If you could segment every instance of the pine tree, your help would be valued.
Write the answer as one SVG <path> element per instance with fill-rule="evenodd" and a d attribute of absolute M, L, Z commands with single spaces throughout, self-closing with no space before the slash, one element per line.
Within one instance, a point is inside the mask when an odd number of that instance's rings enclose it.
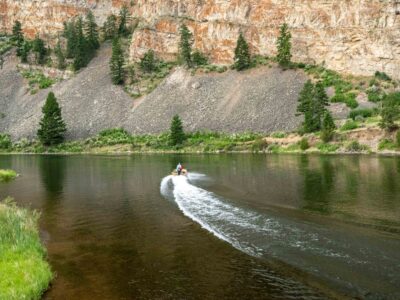
<path fill-rule="evenodd" d="M 250 67 L 251 61 L 249 49 L 249 47 L 242 33 L 241 32 L 237 41 L 237 45 L 235 49 L 234 66 L 235 69 L 239 71 L 244 70 Z"/>
<path fill-rule="evenodd" d="M 156 67 L 156 65 L 154 51 L 151 49 L 147 51 L 143 57 L 140 62 L 140 66 L 143 71 L 151 73 L 151 72 L 155 71 Z"/>
<path fill-rule="evenodd" d="M 180 145 L 184 142 L 186 138 L 183 128 L 182 122 L 179 116 L 177 115 L 175 115 L 172 120 L 170 130 L 170 142 L 172 146 Z"/>
<path fill-rule="evenodd" d="M 44 41 L 40 38 L 38 34 L 37 34 L 33 42 L 32 47 L 33 52 L 35 53 L 36 61 L 37 64 L 43 64 L 44 62 L 45 57 L 47 53 L 47 49 L 46 49 Z"/>
<path fill-rule="evenodd" d="M 325 111 L 324 116 L 322 122 L 322 127 L 321 138 L 324 143 L 326 143 L 332 140 L 334 131 L 336 127 L 336 126 L 333 119 L 331 114 L 329 111 Z"/>
<path fill-rule="evenodd" d="M 17 56 L 20 56 L 21 54 L 19 50 L 21 50 L 23 45 L 24 39 L 23 33 L 22 30 L 22 25 L 19 21 L 15 21 L 14 25 L 12 29 L 12 40 L 17 48 Z"/>
<path fill-rule="evenodd" d="M 115 15 L 109 15 L 107 18 L 106 22 L 104 23 L 103 30 L 104 40 L 114 39 L 114 36 L 115 38 L 117 32 L 116 23 L 117 20 Z"/>
<path fill-rule="evenodd" d="M 191 55 L 192 49 L 191 50 L 192 40 L 192 34 L 188 28 L 185 24 L 182 24 L 180 28 L 180 42 L 179 46 L 180 52 L 180 58 L 184 64 L 185 63 L 188 67 L 192 67 L 192 59 Z"/>
<path fill-rule="evenodd" d="M 24 41 L 19 51 L 20 51 L 21 62 L 23 63 L 27 63 L 28 62 L 28 58 L 30 51 L 32 47 L 31 42 L 27 41 Z"/>
<path fill-rule="evenodd" d="M 125 6 L 123 6 L 120 11 L 119 16 L 119 24 L 118 31 L 119 35 L 124 36 L 128 34 L 129 32 L 129 31 L 127 27 L 128 10 L 129 9 Z"/>
<path fill-rule="evenodd" d="M 91 50 L 93 52 L 98 49 L 100 45 L 99 40 L 98 28 L 93 14 L 90 10 L 86 16 L 86 20 L 85 29 L 87 40 L 89 47 Z"/>
<path fill-rule="evenodd" d="M 400 93 L 394 93 L 386 95 L 382 102 L 381 117 L 382 118 L 380 124 L 381 128 L 389 130 L 393 130 L 397 128 L 398 127 L 395 122 L 396 121 L 400 118 Z"/>
<path fill-rule="evenodd" d="M 40 122 L 40 127 L 37 133 L 39 139 L 45 146 L 54 145 L 64 142 L 64 135 L 66 131 L 66 126 L 62 118 L 61 109 L 53 92 L 50 92 L 44 105 L 42 109 L 43 116 Z"/>
<path fill-rule="evenodd" d="M 83 23 L 82 18 L 78 18 L 75 28 L 76 40 L 74 51 L 74 60 L 73 65 L 75 70 L 78 70 L 86 66 L 89 60 L 88 58 L 87 45 L 87 41 L 84 35 L 83 30 Z"/>
<path fill-rule="evenodd" d="M 118 38 L 113 39 L 112 52 L 112 56 L 110 62 L 110 67 L 112 82 L 117 85 L 123 83 L 124 79 L 124 68 L 123 70 L 124 60 L 123 51 L 120 42 Z"/>
<path fill-rule="evenodd" d="M 60 70 L 65 69 L 66 65 L 65 62 L 65 58 L 61 45 L 60 41 L 58 41 L 56 46 L 54 50 L 54 52 L 57 58 L 57 65 Z"/>
<path fill-rule="evenodd" d="M 277 57 L 278 63 L 283 67 L 288 67 L 290 64 L 292 55 L 291 54 L 291 34 L 286 23 L 284 23 L 280 28 L 280 36 L 278 37 L 277 44 L 277 48 L 278 52 Z"/>
<path fill-rule="evenodd" d="M 70 58 L 68 59 L 74 58 L 74 56 L 76 45 L 76 38 L 75 23 L 76 22 L 73 21 L 69 22 L 65 22 L 64 25 L 64 31 L 63 35 L 65 38 L 67 42 L 66 49 L 66 58 Z"/>

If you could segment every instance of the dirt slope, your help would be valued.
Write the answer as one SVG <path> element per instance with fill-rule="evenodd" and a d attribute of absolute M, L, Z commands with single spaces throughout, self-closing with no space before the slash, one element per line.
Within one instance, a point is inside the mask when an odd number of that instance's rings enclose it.
<path fill-rule="evenodd" d="M 268 132 L 282 130 L 293 130 L 299 125 L 300 119 L 295 116 L 298 95 L 307 77 L 300 71 L 283 71 L 273 68 L 264 67 L 241 73 L 230 71 L 220 74 L 207 74 L 192 76 L 188 71 L 178 68 L 151 94 L 141 99 L 134 100 L 127 95 L 121 87 L 112 85 L 109 75 L 109 60 L 111 49 L 108 44 L 99 51 L 98 56 L 83 70 L 73 78 L 58 83 L 51 88 L 59 99 L 63 115 L 69 129 L 68 138 L 83 138 L 93 135 L 106 128 L 123 127 L 134 133 L 154 133 L 166 131 L 173 115 L 178 114 L 182 117 L 186 130 L 215 130 L 227 132 L 238 132 L 251 131 Z M 34 96 L 27 91 L 27 84 L 15 68 L 17 61 L 11 54 L 6 60 L 4 67 L 0 72 L 0 111 L 3 115 L 0 119 L 0 132 L 10 133 L 14 139 L 34 137 L 41 117 L 41 108 L 50 89 L 40 91 Z"/>

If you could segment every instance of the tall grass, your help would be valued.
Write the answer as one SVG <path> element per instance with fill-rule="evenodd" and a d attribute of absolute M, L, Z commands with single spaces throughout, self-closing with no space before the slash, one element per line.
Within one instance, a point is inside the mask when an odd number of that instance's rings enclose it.
<path fill-rule="evenodd" d="M 4 182 L 9 181 L 17 177 L 17 173 L 13 170 L 6 170 L 0 169 L 0 182 Z"/>
<path fill-rule="evenodd" d="M 0 203 L 0 299 L 18 300 L 21 299 L 40 299 L 42 294 L 48 287 L 53 276 L 49 265 L 45 259 L 46 253 L 40 241 L 37 225 L 39 215 L 35 212 L 30 211 L 26 209 L 18 208 L 9 197 L 4 202 Z"/>

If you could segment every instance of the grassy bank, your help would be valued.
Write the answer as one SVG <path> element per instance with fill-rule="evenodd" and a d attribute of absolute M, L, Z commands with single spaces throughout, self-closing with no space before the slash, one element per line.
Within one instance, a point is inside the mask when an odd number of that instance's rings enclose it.
<path fill-rule="evenodd" d="M 95 154 L 120 153 L 206 153 L 241 152 L 290 153 L 385 153 L 400 154 L 400 131 L 388 132 L 378 127 L 379 117 L 372 117 L 359 121 L 354 121 L 350 119 L 339 127 L 334 133 L 331 141 L 327 143 L 322 142 L 319 132 L 303 135 L 296 133 L 288 133 L 278 132 L 267 135 L 253 133 L 231 134 L 208 132 L 187 133 L 184 143 L 178 146 L 171 146 L 169 133 L 155 135 L 132 135 L 123 129 L 112 129 L 103 131 L 96 136 L 85 140 L 71 141 L 55 146 L 45 147 L 37 141 L 22 140 L 14 143 L 4 134 L 0 139 L 3 153 L 91 153 Z"/>
<path fill-rule="evenodd" d="M 45 259 L 46 253 L 40 241 L 38 232 L 37 223 L 39 216 L 36 212 L 32 212 L 26 209 L 19 208 L 9 199 L 4 200 L 0 205 L 0 299 L 40 299 L 43 292 L 47 289 L 52 278 L 52 273 L 48 264 Z"/>
<path fill-rule="evenodd" d="M 18 174 L 13 170 L 6 170 L 0 169 L 0 182 L 4 182 L 12 180 L 16 178 Z"/>

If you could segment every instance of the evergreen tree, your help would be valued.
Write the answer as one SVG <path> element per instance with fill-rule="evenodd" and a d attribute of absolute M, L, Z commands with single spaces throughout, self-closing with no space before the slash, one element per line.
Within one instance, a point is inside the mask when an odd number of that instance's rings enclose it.
<path fill-rule="evenodd" d="M 382 118 L 380 124 L 381 127 L 388 130 L 393 130 L 397 128 L 398 127 L 395 122 L 396 121 L 400 118 L 400 93 L 392 93 L 387 95 L 386 95 L 382 102 L 381 116 Z"/>
<path fill-rule="evenodd" d="M 72 21 L 70 22 L 65 22 L 64 25 L 64 31 L 63 35 L 65 38 L 67 42 L 66 47 L 66 58 L 72 59 L 74 56 L 76 45 L 76 38 L 75 23 L 76 22 Z"/>
<path fill-rule="evenodd" d="M 60 41 L 58 41 L 56 46 L 54 50 L 54 52 L 57 58 L 57 65 L 60 70 L 65 69 L 66 65 L 65 62 L 65 58 L 61 45 Z"/>
<path fill-rule="evenodd" d="M 73 65 L 75 70 L 78 70 L 86 66 L 89 60 L 88 57 L 88 52 L 87 41 L 84 35 L 83 30 L 83 23 L 82 18 L 78 18 L 75 28 L 76 40 L 74 51 L 74 60 Z"/>
<path fill-rule="evenodd" d="M 277 57 L 278 63 L 283 67 L 288 67 L 290 64 L 292 55 L 291 54 L 291 34 L 286 23 L 284 23 L 280 28 L 280 36 L 278 37 L 277 44 L 277 48 L 278 52 Z"/>
<path fill-rule="evenodd" d="M 143 71 L 151 73 L 151 72 L 155 71 L 156 67 L 156 63 L 155 58 L 154 51 L 150 49 L 150 50 L 147 51 L 143 57 L 140 62 L 140 66 Z"/>
<path fill-rule="evenodd" d="M 44 41 L 40 38 L 38 34 L 37 34 L 33 42 L 32 47 L 33 52 L 35 53 L 36 61 L 37 64 L 42 64 L 45 62 L 45 58 L 47 53 L 47 49 L 46 49 Z"/>
<path fill-rule="evenodd" d="M 28 58 L 30 51 L 32 47 L 30 42 L 28 41 L 24 41 L 19 51 L 20 51 L 21 62 L 23 63 L 27 63 L 28 62 Z"/>
<path fill-rule="evenodd" d="M 195 50 L 192 54 L 192 60 L 194 65 L 199 66 L 205 65 L 209 62 L 208 61 L 207 57 L 198 50 Z"/>
<path fill-rule="evenodd" d="M 185 63 L 188 67 L 192 67 L 192 59 L 191 55 L 192 49 L 191 50 L 192 40 L 192 34 L 188 28 L 185 24 L 182 24 L 180 28 L 180 42 L 179 46 L 180 52 L 180 58 L 184 64 Z"/>
<path fill-rule="evenodd" d="M 336 126 L 333 119 L 331 114 L 329 111 L 325 111 L 322 123 L 322 127 L 321 138 L 325 144 L 326 143 L 329 142 L 333 137 L 334 130 L 336 129 Z"/>
<path fill-rule="evenodd" d="M 110 67 L 112 82 L 115 84 L 122 84 L 124 80 L 124 68 L 123 70 L 124 60 L 123 51 L 120 42 L 118 38 L 113 39 L 112 52 L 112 56 L 110 62 Z"/>
<path fill-rule="evenodd" d="M 62 118 L 61 109 L 53 92 L 49 92 L 46 102 L 42 109 L 43 116 L 40 122 L 40 127 L 37 133 L 39 139 L 45 146 L 54 145 L 64 142 L 64 135 L 66 131 L 66 126 Z"/>
<path fill-rule="evenodd" d="M 246 69 L 250 67 L 251 61 L 249 49 L 249 47 L 242 33 L 241 32 L 237 41 L 237 45 L 235 51 L 234 64 L 234 68 L 239 71 Z"/>
<path fill-rule="evenodd" d="M 20 56 L 20 51 L 19 51 L 22 47 L 23 46 L 24 38 L 22 30 L 22 25 L 19 21 L 15 21 L 14 25 L 12 29 L 12 40 L 17 48 L 17 56 Z"/>
<path fill-rule="evenodd" d="M 106 22 L 104 23 L 103 30 L 104 40 L 114 39 L 114 36 L 115 38 L 117 32 L 116 23 L 117 20 L 115 15 L 109 15 L 107 18 Z"/>
<path fill-rule="evenodd" d="M 129 32 L 129 31 L 127 27 L 128 10 L 129 9 L 125 6 L 123 6 L 120 11 L 119 16 L 119 24 L 118 31 L 119 35 L 124 36 L 128 34 Z"/>
<path fill-rule="evenodd" d="M 183 128 L 182 122 L 179 116 L 177 115 L 175 115 L 172 120 L 170 130 L 170 142 L 172 146 L 180 145 L 183 143 L 186 138 Z"/>
<path fill-rule="evenodd" d="M 89 47 L 91 50 L 93 52 L 98 49 L 100 45 L 99 40 L 98 28 L 93 14 L 90 10 L 87 14 L 86 19 L 85 30 Z"/>

